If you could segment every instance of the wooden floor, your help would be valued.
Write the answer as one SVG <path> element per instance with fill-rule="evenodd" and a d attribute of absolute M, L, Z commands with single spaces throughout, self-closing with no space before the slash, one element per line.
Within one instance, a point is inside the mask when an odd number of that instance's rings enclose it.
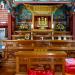
<path fill-rule="evenodd" d="M 1 68 L 0 66 L 0 75 L 14 75 L 16 74 L 12 71 L 7 71 L 9 70 L 5 68 Z"/>
<path fill-rule="evenodd" d="M 11 69 L 7 67 L 0 67 L 0 75 L 15 75 L 15 72 Z"/>
<path fill-rule="evenodd" d="M 0 64 L 0 75 L 15 75 L 15 64 L 16 63 L 12 62 L 12 60 L 8 61 L 5 61 L 1 63 Z"/>

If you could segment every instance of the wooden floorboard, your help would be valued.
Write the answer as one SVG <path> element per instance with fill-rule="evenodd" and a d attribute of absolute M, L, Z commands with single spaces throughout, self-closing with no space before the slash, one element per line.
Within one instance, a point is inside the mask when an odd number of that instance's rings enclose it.
<path fill-rule="evenodd" d="M 11 67 L 11 69 L 2 65 L 1 67 L 0 65 L 0 75 L 15 75 L 15 73 Z"/>

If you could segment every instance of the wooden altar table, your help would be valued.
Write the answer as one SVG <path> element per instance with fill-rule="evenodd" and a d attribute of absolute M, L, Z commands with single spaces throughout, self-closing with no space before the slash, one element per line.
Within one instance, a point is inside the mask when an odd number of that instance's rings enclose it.
<path fill-rule="evenodd" d="M 48 51 L 50 52 L 44 51 L 40 52 L 36 51 L 30 51 L 32 52 L 24 51 L 19 51 L 15 53 L 16 57 L 16 74 L 19 74 L 20 72 L 20 67 L 21 69 L 20 64 L 27 64 L 27 70 L 31 68 L 31 65 L 37 64 L 41 65 L 42 64 L 49 64 L 50 65 L 52 70 L 56 72 L 55 65 L 61 65 L 62 69 L 62 75 L 65 75 L 65 59 L 67 55 L 64 51 Z"/>

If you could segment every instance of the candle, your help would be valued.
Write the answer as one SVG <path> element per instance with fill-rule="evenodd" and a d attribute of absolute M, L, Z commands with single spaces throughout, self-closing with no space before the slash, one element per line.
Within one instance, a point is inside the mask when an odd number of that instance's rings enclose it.
<path fill-rule="evenodd" d="M 38 23 L 40 26 L 40 18 L 38 18 Z"/>
<path fill-rule="evenodd" d="M 45 26 L 46 24 L 47 19 L 45 17 Z"/>
<path fill-rule="evenodd" d="M 53 19 L 53 13 L 51 17 L 52 19 L 51 18 L 52 29 L 54 28 Z"/>
<path fill-rule="evenodd" d="M 47 27 L 47 18 L 45 18 L 45 24 Z"/>

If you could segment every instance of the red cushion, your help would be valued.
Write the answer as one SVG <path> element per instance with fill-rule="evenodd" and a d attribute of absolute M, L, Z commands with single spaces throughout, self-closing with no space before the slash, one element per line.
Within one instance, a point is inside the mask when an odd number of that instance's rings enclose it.
<path fill-rule="evenodd" d="M 66 67 L 66 73 L 75 74 L 75 67 Z"/>
<path fill-rule="evenodd" d="M 54 73 L 52 71 L 48 70 L 47 71 L 43 70 L 29 70 L 28 75 L 54 75 Z"/>
<path fill-rule="evenodd" d="M 75 58 L 67 58 L 66 60 L 65 58 L 66 64 L 66 66 L 73 67 L 71 66 L 75 67 Z"/>
<path fill-rule="evenodd" d="M 46 75 L 54 75 L 54 72 L 53 72 L 49 70 L 47 70 L 46 73 Z"/>
<path fill-rule="evenodd" d="M 36 75 L 36 71 L 32 70 L 29 70 L 28 73 L 28 75 Z"/>

